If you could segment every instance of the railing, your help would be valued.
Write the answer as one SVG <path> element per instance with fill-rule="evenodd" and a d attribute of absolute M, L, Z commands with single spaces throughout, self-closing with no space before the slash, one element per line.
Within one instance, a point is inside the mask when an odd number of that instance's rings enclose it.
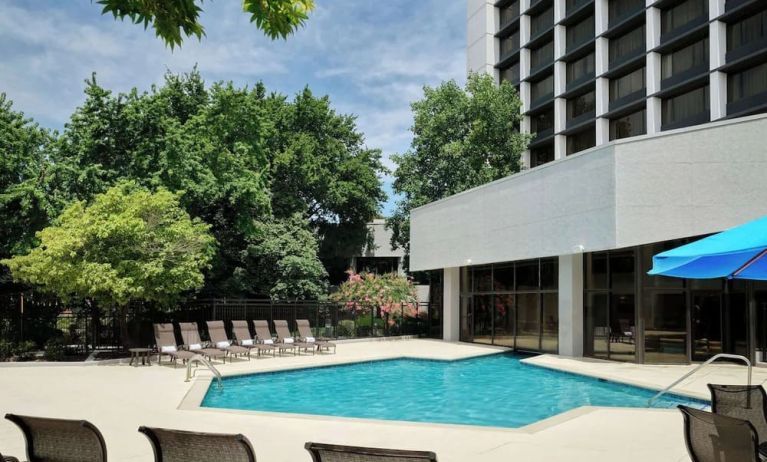
<path fill-rule="evenodd" d="M 206 359 L 202 356 L 198 354 L 188 360 L 187 363 L 186 377 L 185 382 L 190 382 L 192 378 L 196 375 L 197 370 L 192 371 L 192 362 L 202 363 L 216 377 L 219 389 L 223 389 L 222 377 L 219 371 Z"/>
<path fill-rule="evenodd" d="M 703 368 L 719 359 L 725 358 L 728 359 L 734 359 L 743 361 L 748 366 L 747 377 L 747 385 L 751 387 L 752 379 L 752 365 L 749 359 L 744 356 L 724 353 L 720 353 L 715 355 L 686 374 L 659 392 L 648 400 L 647 406 L 651 407 L 655 401 L 663 395 L 667 393 L 674 387 Z"/>

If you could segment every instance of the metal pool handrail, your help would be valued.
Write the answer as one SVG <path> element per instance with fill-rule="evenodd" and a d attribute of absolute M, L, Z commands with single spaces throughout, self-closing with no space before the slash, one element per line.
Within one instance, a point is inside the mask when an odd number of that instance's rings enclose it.
<path fill-rule="evenodd" d="M 747 385 L 751 387 L 752 379 L 752 365 L 750 361 L 747 357 L 740 355 L 724 353 L 720 353 L 715 355 L 686 374 L 656 394 L 648 400 L 647 406 L 651 407 L 656 400 L 668 392 L 674 387 L 703 368 L 719 359 L 725 358 L 730 359 L 735 359 L 743 361 L 748 366 L 747 377 Z"/>
<path fill-rule="evenodd" d="M 219 371 L 205 358 L 201 355 L 198 354 L 188 360 L 187 363 L 186 379 L 185 382 L 189 382 L 194 375 L 195 377 L 196 371 L 192 371 L 192 362 L 202 363 L 209 370 L 213 373 L 217 380 L 219 389 L 223 389 L 222 377 Z"/>

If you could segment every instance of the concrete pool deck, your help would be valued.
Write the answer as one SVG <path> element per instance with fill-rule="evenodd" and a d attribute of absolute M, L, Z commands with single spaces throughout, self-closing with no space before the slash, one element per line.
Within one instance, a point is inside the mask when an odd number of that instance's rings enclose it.
<path fill-rule="evenodd" d="M 182 406 L 195 383 L 184 383 L 185 368 L 159 367 L 155 363 L 150 367 L 133 367 L 123 364 L 96 366 L 72 366 L 0 367 L 0 412 L 89 420 L 103 432 L 111 461 L 152 461 L 152 449 L 145 437 L 136 431 L 140 425 L 155 426 L 207 432 L 244 433 L 253 443 L 258 460 L 263 462 L 310 461 L 309 454 L 302 448 L 306 441 L 425 450 L 435 451 L 442 462 L 475 461 L 642 461 L 669 462 L 688 461 L 682 434 L 682 417 L 676 410 L 583 407 L 521 429 L 507 429 L 338 418 L 319 416 L 305 417 L 284 414 L 223 411 Z M 340 344 L 337 354 L 245 360 L 216 366 L 225 375 L 401 357 L 413 357 L 450 360 L 494 353 L 497 349 L 474 345 L 425 340 L 402 340 L 347 343 Z M 663 388 L 694 366 L 648 366 L 544 355 L 525 360 L 531 364 L 654 388 Z M 692 396 L 707 398 L 706 383 L 745 383 L 745 367 L 720 365 L 711 367 L 674 390 Z M 0 420 L 0 453 L 25 458 L 23 437 L 18 429 L 7 420 Z M 754 384 L 767 382 L 767 369 L 754 368 Z M 210 380 L 209 374 L 201 371 L 198 380 L 202 385 Z M 392 396 L 392 405 L 397 405 L 396 396 Z"/>

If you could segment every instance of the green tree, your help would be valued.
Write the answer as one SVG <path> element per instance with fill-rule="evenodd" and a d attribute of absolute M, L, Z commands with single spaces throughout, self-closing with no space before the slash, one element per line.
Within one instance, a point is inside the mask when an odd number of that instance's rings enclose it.
<path fill-rule="evenodd" d="M 144 28 L 153 27 L 157 36 L 172 48 L 182 45 L 184 37 L 196 36 L 200 40 L 205 33 L 204 26 L 199 22 L 202 0 L 100 0 L 96 3 L 103 5 L 102 14 L 110 13 L 116 18 L 123 19 L 127 18 L 136 24 L 143 24 Z M 286 38 L 305 23 L 309 14 L 314 8 L 314 0 L 242 0 L 242 11 L 250 15 L 250 20 L 271 39 Z"/>
<path fill-rule="evenodd" d="M 327 273 L 317 255 L 318 248 L 316 239 L 305 218 L 299 215 L 295 215 L 286 219 L 272 220 L 258 223 L 257 230 L 245 252 L 246 258 L 251 263 L 244 266 L 253 269 L 265 268 L 268 270 L 248 271 L 239 271 L 238 275 L 244 288 L 253 287 L 267 288 L 269 296 L 273 299 L 293 300 L 310 299 L 323 299 L 327 292 Z"/>
<path fill-rule="evenodd" d="M 180 76 L 167 74 L 164 86 L 143 94 L 137 91 L 116 95 L 98 85 L 94 78 L 87 82 L 85 104 L 76 110 L 58 142 L 54 157 L 55 179 L 59 190 L 69 191 L 71 200 L 88 200 L 122 180 L 132 180 L 149 189 L 161 187 L 181 194 L 181 203 L 189 213 L 207 222 L 220 245 L 207 279 L 207 292 L 226 293 L 234 289 L 233 273 L 241 266 L 241 254 L 255 229 L 254 220 L 270 216 L 269 163 L 263 145 L 272 132 L 263 102 L 265 89 L 260 85 L 251 90 L 236 88 L 230 84 L 216 83 L 208 89 L 196 70 L 189 74 Z"/>
<path fill-rule="evenodd" d="M 3 224 L 0 228 L 0 258 L 7 258 L 14 254 L 28 251 L 35 243 L 35 232 L 41 230 L 58 211 L 57 206 L 48 191 L 49 157 L 53 137 L 50 133 L 12 109 L 12 103 L 7 99 L 5 94 L 0 93 L 0 214 L 3 218 Z"/>
<path fill-rule="evenodd" d="M 387 199 L 379 177 L 387 172 L 381 162 L 381 150 L 366 148 L 363 134 L 357 130 L 355 116 L 335 113 L 328 97 L 316 97 L 306 88 L 290 102 L 278 95 L 272 97 L 269 102 L 274 120 L 274 135 L 269 142 L 271 173 L 272 208 L 277 218 L 286 218 L 298 213 L 306 217 L 320 239 L 320 256 L 325 264 L 334 274 L 333 280 L 342 277 L 348 263 L 348 256 L 359 252 L 367 239 L 367 224 L 379 214 L 381 203 Z"/>
<path fill-rule="evenodd" d="M 454 80 L 444 82 L 435 88 L 424 87 L 424 98 L 411 104 L 414 117 L 413 138 L 410 151 L 392 157 L 396 165 L 393 186 L 394 191 L 402 196 L 387 224 L 392 230 L 392 245 L 404 247 L 409 254 L 410 214 L 412 209 L 520 171 L 520 157 L 530 140 L 530 135 L 520 133 L 521 102 L 515 89 L 507 81 L 496 86 L 492 77 L 485 74 L 470 74 L 463 90 Z"/>
<path fill-rule="evenodd" d="M 197 219 L 192 219 L 179 205 L 178 196 L 162 188 L 154 193 L 129 182 L 124 182 L 99 195 L 89 205 L 79 200 L 66 208 L 53 224 L 36 234 L 40 243 L 28 253 L 0 261 L 10 268 L 14 280 L 36 286 L 63 299 L 80 298 L 92 299 L 104 306 L 115 305 L 120 308 L 124 339 L 128 339 L 125 319 L 128 304 L 132 300 L 152 301 L 167 305 L 183 293 L 199 289 L 204 284 L 204 272 L 208 267 L 214 252 L 215 240 L 210 234 L 208 225 Z"/>

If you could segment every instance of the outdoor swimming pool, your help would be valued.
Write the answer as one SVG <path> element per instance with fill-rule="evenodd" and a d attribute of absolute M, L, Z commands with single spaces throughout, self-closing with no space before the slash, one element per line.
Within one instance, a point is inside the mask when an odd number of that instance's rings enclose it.
<path fill-rule="evenodd" d="M 452 362 L 414 359 L 398 359 L 265 373 L 225 378 L 222 391 L 212 384 L 202 403 L 203 407 L 408 421 L 507 427 L 520 427 L 584 405 L 601 406 L 644 407 L 654 391 L 546 369 L 521 363 L 522 356 L 511 354 L 495 354 L 488 356 Z M 652 406 L 670 408 L 680 403 L 701 408 L 709 403 L 666 394 Z"/>

